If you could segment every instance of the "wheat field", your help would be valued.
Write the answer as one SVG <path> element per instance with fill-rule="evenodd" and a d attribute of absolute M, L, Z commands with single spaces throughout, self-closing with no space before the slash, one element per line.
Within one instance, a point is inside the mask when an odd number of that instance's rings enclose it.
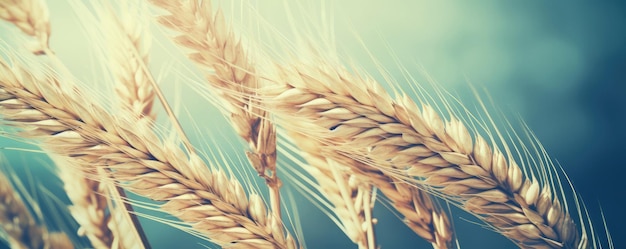
<path fill-rule="evenodd" d="M 415 1 L 318 2 L 296 1 L 79 1 L 0 0 L 0 115 L 2 119 L 0 193 L 0 248 L 528 248 L 620 248 L 623 242 L 619 225 L 625 220 L 617 202 L 624 189 L 618 185 L 622 168 L 613 155 L 618 153 L 626 104 L 619 95 L 624 89 L 618 69 L 624 36 L 610 29 L 622 19 L 616 6 L 509 4 L 483 1 L 479 4 Z"/>

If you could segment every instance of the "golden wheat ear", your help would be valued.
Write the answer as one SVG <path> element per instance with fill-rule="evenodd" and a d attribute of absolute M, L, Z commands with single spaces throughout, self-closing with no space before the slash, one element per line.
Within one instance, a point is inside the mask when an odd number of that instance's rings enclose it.
<path fill-rule="evenodd" d="M 22 198 L 22 195 L 27 193 L 22 191 L 18 191 L 12 186 L 12 182 L 19 181 L 18 177 L 10 177 L 5 176 L 3 171 L 0 171 L 0 238 L 5 239 L 11 248 L 25 249 L 30 248 L 44 248 L 59 249 L 66 248 L 70 249 L 74 247 L 70 239 L 65 233 L 59 232 L 48 232 L 46 225 L 37 224 L 37 222 L 29 210 L 38 210 L 38 207 L 32 207 L 29 209 L 24 200 L 29 200 L 29 198 Z M 28 205 L 38 205 L 33 201 L 29 201 Z M 4 164 L 4 158 L 0 157 L 0 163 Z"/>
<path fill-rule="evenodd" d="M 478 134 L 472 136 L 464 124 L 453 116 L 445 121 L 430 105 L 424 104 L 420 108 L 406 96 L 395 101 L 372 80 L 349 73 L 336 64 L 320 59 L 311 64 L 296 64 L 283 67 L 283 74 L 275 81 L 283 83 L 281 87 L 266 90 L 266 103 L 271 111 L 280 118 L 279 124 L 288 126 L 295 120 L 313 124 L 300 132 L 322 139 L 328 148 L 340 155 L 350 157 L 365 163 L 371 168 L 379 170 L 406 181 L 429 186 L 433 193 L 456 203 L 489 223 L 498 231 L 522 247 L 529 248 L 588 248 L 585 231 L 578 228 L 560 197 L 560 185 L 555 189 L 547 175 L 526 174 L 514 160 L 509 150 L 503 152 L 493 146 Z M 544 168 L 539 172 L 546 172 L 550 169 Z"/>
<path fill-rule="evenodd" d="M 53 83 L 59 79 L 50 76 L 44 79 L 38 79 L 24 69 L 11 68 L 4 61 L 0 65 L 0 112 L 6 124 L 17 127 L 29 127 L 19 135 L 41 141 L 41 146 L 49 153 L 56 154 L 81 167 L 77 169 L 86 172 L 104 168 L 126 189 L 156 201 L 162 201 L 161 210 L 170 213 L 183 221 L 201 235 L 219 245 L 237 248 L 298 248 L 295 240 L 285 231 L 281 221 L 267 213 L 261 198 L 252 192 L 248 197 L 240 183 L 235 179 L 230 178 L 222 171 L 208 167 L 200 157 L 195 154 L 186 155 L 178 144 L 162 141 L 155 132 L 146 132 L 145 126 L 137 126 L 135 119 L 119 115 L 114 118 L 95 103 L 90 101 L 76 89 L 65 91 L 59 88 L 61 82 Z"/>
<path fill-rule="evenodd" d="M 180 1 L 176 2 L 159 0 L 150 0 L 154 5 L 167 11 L 168 15 L 159 17 L 159 23 L 178 32 L 178 36 L 174 38 L 175 42 L 191 51 L 188 57 L 197 64 L 207 73 L 207 86 L 222 98 L 221 106 L 226 109 L 236 133 L 247 142 L 251 151 L 247 153 L 249 161 L 258 174 L 265 179 L 266 183 L 270 189 L 270 197 L 271 209 L 276 217 L 281 218 L 280 193 L 279 189 L 282 183 L 278 177 L 276 166 L 276 130 L 267 113 L 262 108 L 258 108 L 259 103 L 254 96 L 257 88 L 261 87 L 262 83 L 256 73 L 256 67 L 250 55 L 246 52 L 242 43 L 229 26 L 223 14 L 222 10 L 218 8 L 214 14 L 211 1 Z"/>
<path fill-rule="evenodd" d="M 43 0 L 15 0 L 11 1 L 0 1 L 0 18 L 12 23 L 24 33 L 37 39 L 37 43 L 30 49 L 36 54 L 50 53 L 48 45 L 50 34 L 50 25 L 47 7 L 46 6 Z"/>

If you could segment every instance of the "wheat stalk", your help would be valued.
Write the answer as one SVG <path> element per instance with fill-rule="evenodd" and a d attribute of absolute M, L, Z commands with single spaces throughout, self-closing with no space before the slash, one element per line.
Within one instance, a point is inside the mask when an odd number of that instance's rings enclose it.
<path fill-rule="evenodd" d="M 124 188 L 154 200 L 166 202 L 160 208 L 177 217 L 193 227 L 194 231 L 222 246 L 231 246 L 237 248 L 296 248 L 296 242 L 283 229 L 282 223 L 272 215 L 268 215 L 260 197 L 252 192 L 248 198 L 239 182 L 226 176 L 222 171 L 209 169 L 197 155 L 192 154 L 188 156 L 175 144 L 160 141 L 156 134 L 145 132 L 146 127 L 140 127 L 132 123 L 134 119 L 113 118 L 101 108 L 82 97 L 75 91 L 65 91 L 52 82 L 57 79 L 49 77 L 41 81 L 22 69 L 12 69 L 3 61 L 0 65 L 0 113 L 9 125 L 30 129 L 20 135 L 42 141 L 42 146 L 50 153 L 65 156 L 67 160 L 81 164 L 82 170 L 98 167 L 109 169 L 112 177 L 123 183 Z"/>
<path fill-rule="evenodd" d="M 154 5 L 167 10 L 169 14 L 158 19 L 159 23 L 180 33 L 174 40 L 180 45 L 194 51 L 187 56 L 193 61 L 211 71 L 207 76 L 207 82 L 224 99 L 230 115 L 230 119 L 237 134 L 247 142 L 252 151 L 247 153 L 248 159 L 259 175 L 265 179 L 270 190 L 271 206 L 276 216 L 280 218 L 280 194 L 279 190 L 281 183 L 276 171 L 276 130 L 269 120 L 268 115 L 262 108 L 258 108 L 259 103 L 250 97 L 261 84 L 255 73 L 255 69 L 250 60 L 249 55 L 245 52 L 241 41 L 237 39 L 226 23 L 223 13 L 219 8 L 214 15 L 210 1 L 182 1 L 150 0 Z"/>
<path fill-rule="evenodd" d="M 17 191 L 14 190 L 9 179 L 0 171 L 0 232 L 6 233 L 10 248 L 16 249 L 35 249 L 40 248 L 61 249 L 65 248 L 70 249 L 74 247 L 66 234 L 58 232 L 49 233 L 45 227 L 37 224 Z"/>
<path fill-rule="evenodd" d="M 325 61 L 316 61 L 316 66 L 300 64 L 290 67 L 283 67 L 282 79 L 277 79 L 284 86 L 266 91 L 270 98 L 267 103 L 288 127 L 290 119 L 317 125 L 317 129 L 307 129 L 307 134 L 324 140 L 331 149 L 366 162 L 371 161 L 388 172 L 400 178 L 417 177 L 417 181 L 432 187 L 434 191 L 463 204 L 464 208 L 481 217 L 492 225 L 500 232 L 525 248 L 587 248 L 586 238 L 582 239 L 573 221 L 558 199 L 553 197 L 554 190 L 548 185 L 543 185 L 534 177 L 529 179 L 511 157 L 490 146 L 480 135 L 475 134 L 473 139 L 468 130 L 458 119 L 451 117 L 450 121 L 443 121 L 429 105 L 424 104 L 421 110 L 407 97 L 394 101 L 372 81 L 354 76 Z"/>
<path fill-rule="evenodd" d="M 0 0 L 0 18 L 12 23 L 16 26 L 23 32 L 28 35 L 36 38 L 38 43 L 36 48 L 33 48 L 33 53 L 38 54 L 47 53 L 50 34 L 50 24 L 48 18 L 48 10 L 43 0 Z"/>

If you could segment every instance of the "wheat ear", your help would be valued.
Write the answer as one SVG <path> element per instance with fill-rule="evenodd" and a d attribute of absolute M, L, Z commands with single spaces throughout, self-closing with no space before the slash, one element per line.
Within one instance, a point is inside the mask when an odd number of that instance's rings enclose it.
<path fill-rule="evenodd" d="M 344 233 L 361 249 L 373 249 L 377 248 L 373 227 L 376 222 L 371 216 L 374 202 L 372 193 L 372 186 L 368 183 L 362 181 L 350 172 L 349 168 L 342 165 L 338 162 L 323 155 L 319 142 L 307 136 L 292 131 L 289 136 L 293 142 L 299 149 L 296 153 L 306 160 L 306 165 L 301 166 L 315 179 L 317 183 L 314 187 L 330 202 L 333 213 L 337 218 Z"/>
<path fill-rule="evenodd" d="M 37 224 L 17 191 L 14 190 L 9 179 L 0 171 L 0 232 L 6 233 L 10 248 L 18 249 L 25 249 L 48 248 L 54 249 L 73 248 L 73 246 L 66 234 L 57 232 L 49 233 L 45 227 Z"/>
<path fill-rule="evenodd" d="M 50 34 L 50 23 L 48 19 L 48 11 L 43 0 L 2 0 L 0 3 L 0 18 L 12 23 L 16 26 L 23 32 L 28 35 L 36 38 L 38 43 L 36 48 L 33 49 L 33 53 L 38 54 L 43 54 L 48 50 L 48 46 Z"/>
<path fill-rule="evenodd" d="M 195 154 L 185 155 L 178 145 L 160 141 L 156 134 L 147 131 L 145 126 L 138 127 L 132 119 L 125 119 L 120 115 L 115 119 L 100 107 L 84 98 L 77 90 L 65 91 L 52 82 L 57 79 L 50 77 L 40 80 L 21 68 L 12 69 L 3 61 L 0 65 L 0 112 L 7 124 L 28 129 L 20 135 L 42 141 L 42 147 L 50 153 L 65 156 L 67 160 L 79 163 L 83 169 L 107 168 L 115 179 L 123 183 L 124 188 L 151 199 L 164 202 L 160 209 L 173 215 L 192 226 L 195 232 L 208 238 L 219 245 L 237 248 L 297 248 L 295 241 L 285 230 L 281 222 L 272 215 L 267 214 L 261 198 L 252 192 L 247 198 L 243 188 L 237 180 L 228 178 L 221 170 L 208 168 L 204 162 Z"/>
<path fill-rule="evenodd" d="M 121 109 L 125 109 L 132 113 L 149 122 L 154 121 L 156 115 L 153 111 L 155 92 L 153 87 L 149 80 L 150 76 L 143 68 L 148 65 L 149 60 L 150 40 L 151 39 L 149 30 L 139 21 L 126 10 L 119 18 L 112 13 L 105 17 L 104 24 L 107 31 L 107 43 L 110 60 L 109 67 L 115 76 L 116 80 L 115 92 L 120 100 L 121 105 Z"/>
<path fill-rule="evenodd" d="M 208 75 L 208 82 L 213 89 L 219 92 L 227 104 L 231 121 L 238 135 L 248 142 L 249 146 L 252 151 L 247 153 L 249 160 L 259 175 L 265 179 L 270 191 L 272 209 L 276 216 L 280 218 L 280 195 L 279 190 L 281 183 L 276 171 L 276 130 L 269 120 L 268 115 L 262 108 L 258 108 L 259 103 L 255 99 L 248 97 L 254 95 L 260 83 L 248 54 L 244 50 L 240 40 L 238 40 L 228 26 L 220 8 L 214 15 L 211 6 L 211 1 L 183 1 L 149 0 L 155 5 L 168 11 L 169 15 L 158 18 L 159 23 L 180 33 L 174 40 L 180 45 L 193 51 L 188 57 L 193 61 L 211 71 Z"/>
<path fill-rule="evenodd" d="M 282 88 L 267 92 L 275 96 L 270 100 L 272 109 L 285 120 L 295 119 L 314 124 L 319 128 L 306 130 L 310 135 L 324 138 L 331 149 L 365 161 L 370 161 L 399 177 L 418 177 L 412 180 L 431 186 L 433 191 L 462 204 L 464 208 L 488 222 L 498 231 L 524 248 L 587 248 L 587 241 L 581 237 L 567 211 L 553 194 L 556 190 L 545 184 L 541 184 L 533 174 L 532 179 L 525 175 L 509 153 L 505 154 L 496 148 L 492 148 L 480 135 L 475 134 L 473 139 L 468 130 L 460 121 L 452 116 L 449 121 L 442 120 L 432 107 L 425 103 L 420 110 L 407 96 L 395 102 L 372 81 L 352 75 L 324 61 L 319 61 L 317 66 L 300 65 L 284 69 Z M 545 175 L 542 181 L 550 181 Z"/>

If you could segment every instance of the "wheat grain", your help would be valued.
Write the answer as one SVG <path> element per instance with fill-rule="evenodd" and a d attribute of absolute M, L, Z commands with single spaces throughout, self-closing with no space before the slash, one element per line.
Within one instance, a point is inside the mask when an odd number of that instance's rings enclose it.
<path fill-rule="evenodd" d="M 71 214 L 80 226 L 78 230 L 78 235 L 87 237 L 94 248 L 137 248 L 146 245 L 141 226 L 132 213 L 132 207 L 124 202 L 120 196 L 123 190 L 108 186 L 110 182 L 106 180 L 106 174 L 98 178 L 93 176 L 100 175 L 94 170 L 88 170 L 88 174 L 76 169 L 81 167 L 57 156 L 54 160 L 59 170 L 58 175 L 63 180 L 66 193 L 73 204 L 69 208 Z M 154 118 L 150 113 L 154 96 L 152 89 L 132 53 L 137 47 L 142 48 L 146 46 L 140 39 L 142 29 L 131 26 L 119 24 L 116 16 L 110 10 L 97 12 L 102 16 L 103 28 L 110 38 L 107 43 L 109 54 L 114 62 L 110 69 L 119 69 L 115 72 L 118 79 L 116 91 L 122 100 L 124 110 L 128 109 L 132 112 L 136 110 L 139 117 L 147 117 L 146 122 Z M 145 62 L 147 58 L 146 51 L 139 49 L 138 51 L 142 52 L 140 60 Z M 110 203 L 108 199 L 115 200 L 117 207 Z M 98 9 L 105 9 L 101 5 Z M 104 13 L 111 14 L 106 17 Z M 92 176 L 93 180 L 86 176 Z"/>
<path fill-rule="evenodd" d="M 68 208 L 72 216 L 80 226 L 77 232 L 78 236 L 84 236 L 88 238 L 93 248 L 99 249 L 118 248 L 122 249 L 127 248 L 136 248 L 145 246 L 139 233 L 143 230 L 137 227 L 130 217 L 132 210 L 127 210 L 125 207 L 126 200 L 122 200 L 118 190 L 111 181 L 106 178 L 106 173 L 88 172 L 86 173 L 80 170 L 80 165 L 68 165 L 72 163 L 58 157 L 53 157 L 59 176 L 64 184 L 64 189 L 72 204 Z M 97 176 L 97 179 L 91 179 Z"/>
<path fill-rule="evenodd" d="M 419 189 L 380 171 L 374 169 L 354 160 L 350 160 L 355 168 L 358 168 L 357 173 L 368 182 L 377 187 L 392 203 L 398 212 L 404 216 L 404 222 L 417 234 L 421 237 L 430 242 L 435 249 L 450 248 L 453 236 L 453 231 L 446 214 L 436 205 L 427 192 Z"/>
<path fill-rule="evenodd" d="M 432 186 L 434 191 L 445 194 L 449 199 L 461 202 L 467 210 L 481 217 L 502 233 L 523 247 L 530 248 L 587 248 L 586 241 L 577 230 L 576 226 L 558 199 L 553 197 L 554 190 L 548 185 L 541 185 L 537 179 L 528 179 L 511 157 L 490 146 L 483 138 L 475 134 L 474 142 L 466 127 L 453 116 L 450 121 L 443 121 L 429 105 L 423 105 L 421 110 L 407 97 L 394 101 L 371 81 L 350 75 L 337 66 L 324 61 L 316 61 L 316 66 L 300 64 L 292 67 L 284 67 L 282 78 L 276 81 L 284 83 L 283 87 L 266 91 L 272 98 L 268 101 L 272 111 L 288 122 L 294 120 L 316 124 L 319 129 L 308 129 L 306 134 L 324 139 L 332 149 L 363 160 L 371 160 L 388 172 L 392 172 L 399 177 L 424 177 L 422 183 Z"/>
<path fill-rule="evenodd" d="M 50 23 L 48 19 L 48 12 L 47 8 L 42 0 L 2 0 L 0 3 L 0 18 L 12 23 L 16 26 L 23 32 L 28 35 L 36 38 L 38 43 L 37 47 L 33 48 L 33 53 L 37 54 L 41 54 L 48 50 L 48 46 L 50 34 Z"/>
<path fill-rule="evenodd" d="M 57 79 L 49 77 L 41 81 L 22 69 L 12 69 L 3 61 L 0 65 L 0 112 L 7 124 L 30 129 L 21 135 L 42 141 L 42 146 L 50 153 L 66 156 L 66 160 L 78 163 L 85 169 L 100 167 L 109 169 L 112 176 L 123 183 L 124 188 L 157 201 L 163 201 L 162 209 L 191 225 L 195 231 L 222 246 L 230 246 L 236 248 L 296 248 L 296 244 L 292 237 L 285 232 L 281 222 L 272 215 L 268 215 L 260 197 L 252 192 L 248 198 L 239 182 L 226 176 L 222 171 L 209 169 L 199 157 L 194 154 L 188 156 L 175 144 L 160 141 L 154 133 L 140 132 L 146 127 L 140 127 L 121 117 L 113 118 L 94 103 L 91 103 L 75 91 L 65 91 L 52 82 Z"/>

